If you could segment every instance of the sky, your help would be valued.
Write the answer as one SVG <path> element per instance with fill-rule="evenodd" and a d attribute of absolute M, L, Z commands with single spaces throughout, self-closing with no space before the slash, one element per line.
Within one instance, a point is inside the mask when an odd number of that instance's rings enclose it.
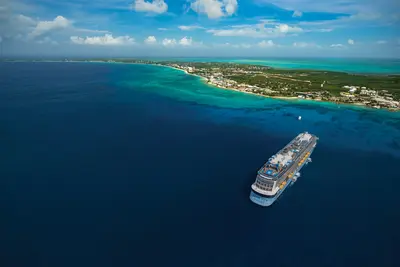
<path fill-rule="evenodd" d="M 400 1 L 391 0 L 221 0 L 59 0 L 0 0 L 0 39 L 3 56 L 69 56 L 91 57 L 95 56 L 114 57 L 297 57 L 355 57 L 378 58 L 400 58 Z"/>

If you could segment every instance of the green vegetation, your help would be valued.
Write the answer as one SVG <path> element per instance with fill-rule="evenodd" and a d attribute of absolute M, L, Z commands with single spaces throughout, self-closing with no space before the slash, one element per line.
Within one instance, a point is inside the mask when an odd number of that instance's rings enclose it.
<path fill-rule="evenodd" d="M 336 102 L 360 104 L 378 108 L 382 107 L 396 110 L 400 110 L 400 75 L 374 75 L 352 74 L 341 72 L 322 71 L 310 70 L 293 70 L 275 69 L 265 66 L 233 63 L 211 62 L 193 62 L 152 60 L 142 59 L 95 58 L 89 59 L 62 60 L 70 61 L 113 62 L 147 64 L 175 67 L 206 78 L 209 83 L 219 87 L 233 89 L 241 91 L 260 94 L 268 96 L 280 96 L 299 97 Z M 349 94 L 350 89 L 353 91 Z"/>
<path fill-rule="evenodd" d="M 373 75 L 351 74 L 340 72 L 321 71 L 309 70 L 292 70 L 274 69 L 267 67 L 254 65 L 230 63 L 192 62 L 179 62 L 161 61 L 157 64 L 167 65 L 178 64 L 181 66 L 190 66 L 196 68 L 196 74 L 207 74 L 207 72 L 221 72 L 226 77 L 239 83 L 243 83 L 273 90 L 287 88 L 286 96 L 292 92 L 304 91 L 311 92 L 317 92 L 326 91 L 333 96 L 339 96 L 341 92 L 349 92 L 342 86 L 357 86 L 379 91 L 386 90 L 393 95 L 393 99 L 400 99 L 400 75 Z M 320 84 L 324 84 L 322 88 Z"/>
<path fill-rule="evenodd" d="M 268 67 L 252 65 L 225 63 L 167 62 L 158 62 L 157 64 L 173 66 L 201 76 L 207 78 L 208 82 L 219 87 L 235 89 L 241 91 L 259 94 L 267 96 L 276 96 L 297 97 L 343 103 L 350 103 L 370 106 L 376 108 L 387 108 L 393 110 L 400 110 L 400 75 L 373 75 L 351 74 L 339 72 L 320 71 L 310 70 L 291 70 L 273 69 Z"/>
<path fill-rule="evenodd" d="M 280 88 L 288 88 L 288 92 L 303 91 L 312 92 L 323 91 L 327 91 L 334 96 L 339 96 L 341 92 L 348 92 L 348 89 L 342 88 L 345 86 L 351 86 L 351 85 L 368 88 L 372 90 L 386 90 L 393 95 L 394 99 L 400 99 L 400 76 L 398 75 L 383 76 L 371 75 L 357 75 L 344 73 L 332 72 L 300 71 L 270 69 L 262 72 L 262 74 L 256 74 L 252 75 L 244 74 L 227 76 L 231 79 L 239 83 L 245 83 L 263 88 L 269 88 L 273 90 Z M 320 86 L 324 83 L 323 87 Z"/>

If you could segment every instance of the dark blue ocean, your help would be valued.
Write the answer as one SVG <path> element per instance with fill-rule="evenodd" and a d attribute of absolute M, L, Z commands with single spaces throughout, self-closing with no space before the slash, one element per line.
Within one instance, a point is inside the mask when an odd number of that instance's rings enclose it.
<path fill-rule="evenodd" d="M 80 63 L 0 63 L 0 267 L 45 266 L 58 267 L 97 266 L 245 267 L 286 266 L 398 266 L 400 211 L 400 117 L 398 113 L 299 101 L 274 100 L 210 87 L 202 83 L 200 79 L 169 68 L 137 65 Z M 298 133 L 307 130 L 321 137 L 313 156 L 313 162 L 302 170 L 302 175 L 294 186 L 287 189 L 274 205 L 268 208 L 258 207 L 249 200 L 250 187 L 260 166 Z M 296 120 L 300 114 L 304 120 Z"/>

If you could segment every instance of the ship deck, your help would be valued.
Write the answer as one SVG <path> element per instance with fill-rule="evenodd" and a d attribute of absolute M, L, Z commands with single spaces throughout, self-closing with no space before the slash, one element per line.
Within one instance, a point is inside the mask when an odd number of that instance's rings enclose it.
<path fill-rule="evenodd" d="M 290 174 L 291 172 L 295 172 L 297 168 L 302 164 L 298 164 L 303 161 L 311 155 L 306 153 L 311 151 L 318 138 L 316 136 L 306 133 L 304 133 L 299 135 L 288 144 L 276 154 L 266 163 L 263 166 L 259 171 L 258 174 L 262 177 L 266 179 L 275 181 Z"/>

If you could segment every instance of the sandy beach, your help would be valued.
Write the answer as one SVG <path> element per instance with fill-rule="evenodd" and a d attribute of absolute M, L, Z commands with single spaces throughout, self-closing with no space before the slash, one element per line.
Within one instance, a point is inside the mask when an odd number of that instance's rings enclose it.
<path fill-rule="evenodd" d="M 276 99 L 287 101 L 294 101 L 309 102 L 318 103 L 335 104 L 339 106 L 344 106 L 352 108 L 361 108 L 371 110 L 377 110 L 377 109 L 364 105 L 366 104 L 360 103 L 354 103 L 332 102 L 328 101 L 313 99 L 301 99 L 297 97 L 285 96 L 269 96 L 261 94 L 250 92 L 239 90 L 234 88 L 222 87 L 208 82 L 208 79 L 202 76 L 196 74 L 190 73 L 185 70 L 180 69 L 175 67 L 168 66 L 164 66 L 162 67 L 167 67 L 181 71 L 182 71 L 186 74 L 194 76 L 201 78 L 203 82 L 212 87 L 226 90 L 230 90 L 238 92 L 243 93 L 259 96 L 267 98 Z M 392 112 L 398 112 L 397 110 L 385 109 L 386 110 Z M 152 65 L 157 66 L 161 66 L 163 65 L 159 65 L 153 64 Z"/>

